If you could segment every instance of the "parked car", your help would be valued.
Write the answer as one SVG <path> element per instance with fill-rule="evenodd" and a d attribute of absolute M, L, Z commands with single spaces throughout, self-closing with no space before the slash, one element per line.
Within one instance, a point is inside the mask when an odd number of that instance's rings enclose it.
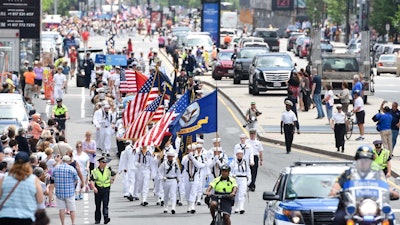
<path fill-rule="evenodd" d="M 290 37 L 293 32 L 297 32 L 301 30 L 295 25 L 290 25 L 286 28 L 285 32 L 285 36 L 283 37 L 287 38 Z"/>
<path fill-rule="evenodd" d="M 293 166 L 284 168 L 280 174 L 272 190 L 263 192 L 263 200 L 267 201 L 266 207 L 264 213 L 264 225 L 276 225 L 280 224 L 293 225 L 299 224 L 306 225 L 333 225 L 333 220 L 338 204 L 338 198 L 334 198 L 328 197 L 332 187 L 338 176 L 344 172 L 352 163 L 352 161 L 346 162 L 295 162 Z"/>
<path fill-rule="evenodd" d="M 293 47 L 294 52 L 295 56 L 299 56 L 300 49 L 302 45 L 305 40 L 310 40 L 310 37 L 306 36 L 299 36 L 296 40 L 296 42 L 294 46 Z"/>
<path fill-rule="evenodd" d="M 243 80 L 248 80 L 249 76 L 249 68 L 252 61 L 254 57 L 255 56 L 259 54 L 264 54 L 269 52 L 269 48 L 261 47 L 247 47 L 240 49 L 240 50 L 237 54 L 237 56 L 234 61 L 234 76 L 233 83 L 236 84 L 240 84 L 242 79 Z"/>
<path fill-rule="evenodd" d="M 394 54 L 399 52 L 400 50 L 400 44 L 392 44 L 394 45 L 390 45 L 388 52 L 388 54 Z"/>
<path fill-rule="evenodd" d="M 321 41 L 321 46 L 320 44 L 321 50 L 321 52 L 333 52 L 333 45 L 328 41 Z"/>
<path fill-rule="evenodd" d="M 186 37 L 183 42 L 185 47 L 191 48 L 195 48 L 198 46 L 204 46 L 204 49 L 210 53 L 211 55 L 213 43 L 211 38 L 208 34 L 204 33 L 205 34 L 199 33 L 193 34 L 189 33 Z"/>
<path fill-rule="evenodd" d="M 269 47 L 267 43 L 261 42 L 247 42 L 245 43 L 244 43 L 243 47 L 261 47 L 270 49 L 269 48 Z"/>
<path fill-rule="evenodd" d="M 264 43 L 265 41 L 269 46 L 271 51 L 275 52 L 279 52 L 279 44 L 280 44 L 279 40 L 278 29 L 274 28 L 256 28 L 253 34 L 254 37 L 260 37 L 264 39 Z"/>
<path fill-rule="evenodd" d="M 220 50 L 217 56 L 217 60 L 214 64 L 212 74 L 212 78 L 216 80 L 221 80 L 222 77 L 228 77 L 233 78 L 234 74 L 233 65 L 232 54 L 233 56 L 233 49 L 229 49 L 227 50 Z"/>
<path fill-rule="evenodd" d="M 243 48 L 245 43 L 251 42 L 252 43 L 256 42 L 259 43 L 264 43 L 264 39 L 263 38 L 255 37 L 244 37 L 240 39 L 238 47 L 241 48 Z"/>
<path fill-rule="evenodd" d="M 377 62 L 382 54 L 387 54 L 391 45 L 392 44 L 379 44 L 374 53 L 374 58 L 375 66 Z"/>
<path fill-rule="evenodd" d="M 291 51 L 294 47 L 295 44 L 298 37 L 303 36 L 304 36 L 304 34 L 299 32 L 292 32 L 288 40 L 287 49 L 287 51 Z"/>
<path fill-rule="evenodd" d="M 268 53 L 255 56 L 249 69 L 249 94 L 258 95 L 261 91 L 278 90 L 287 90 L 288 86 L 287 82 L 292 74 L 295 70 L 295 64 L 292 59 L 288 53 Z"/>
<path fill-rule="evenodd" d="M 395 54 L 382 54 L 376 64 L 377 73 L 378 77 L 381 73 L 394 73 L 394 75 L 397 71 L 396 60 L 397 62 L 397 55 Z"/>

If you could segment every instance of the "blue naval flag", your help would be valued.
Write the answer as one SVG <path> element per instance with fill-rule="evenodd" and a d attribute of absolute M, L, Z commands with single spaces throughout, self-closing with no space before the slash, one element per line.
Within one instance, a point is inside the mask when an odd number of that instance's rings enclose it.
<path fill-rule="evenodd" d="M 203 133 L 209 133 L 216 132 L 218 127 L 217 126 L 217 90 L 214 90 L 213 92 L 204 97 L 200 99 L 195 101 L 189 105 L 181 115 L 181 116 L 176 118 L 170 128 L 171 133 L 176 133 L 183 136 L 188 136 Z"/>

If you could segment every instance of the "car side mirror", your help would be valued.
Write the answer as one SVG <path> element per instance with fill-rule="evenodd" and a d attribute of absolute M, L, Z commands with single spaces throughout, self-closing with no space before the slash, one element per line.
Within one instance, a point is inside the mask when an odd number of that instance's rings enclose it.
<path fill-rule="evenodd" d="M 279 195 L 277 195 L 273 192 L 269 191 L 265 191 L 264 193 L 263 191 L 263 200 L 269 201 L 278 200 L 279 200 Z"/>

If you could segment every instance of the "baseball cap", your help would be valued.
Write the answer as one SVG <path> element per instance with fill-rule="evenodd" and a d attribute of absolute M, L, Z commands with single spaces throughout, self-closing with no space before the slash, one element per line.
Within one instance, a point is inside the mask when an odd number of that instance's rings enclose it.
<path fill-rule="evenodd" d="M 29 162 L 29 157 L 28 153 L 24 152 L 23 153 L 22 151 L 18 153 L 15 157 L 15 163 L 25 163 Z"/>
<path fill-rule="evenodd" d="M 107 163 L 111 161 L 112 160 L 105 157 L 102 157 L 97 160 L 99 162 Z"/>

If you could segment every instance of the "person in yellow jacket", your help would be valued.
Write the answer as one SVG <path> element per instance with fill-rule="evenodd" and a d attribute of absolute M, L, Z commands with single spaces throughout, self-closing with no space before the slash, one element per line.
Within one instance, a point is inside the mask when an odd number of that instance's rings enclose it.
<path fill-rule="evenodd" d="M 382 148 L 382 143 L 384 143 L 380 140 L 376 140 L 372 143 L 375 147 L 373 150 L 375 155 L 374 160 L 375 166 L 376 166 L 380 169 L 382 169 L 386 177 L 389 178 L 391 175 L 391 154 L 390 150 Z"/>
<path fill-rule="evenodd" d="M 93 189 L 95 196 L 95 203 L 96 207 L 95 216 L 95 224 L 99 224 L 101 219 L 101 204 L 104 203 L 102 208 L 104 220 L 104 224 L 108 224 L 110 221 L 108 210 L 110 191 L 111 184 L 114 182 L 116 173 L 106 164 L 112 160 L 102 157 L 98 160 L 99 166 L 91 171 L 90 184 Z"/>

